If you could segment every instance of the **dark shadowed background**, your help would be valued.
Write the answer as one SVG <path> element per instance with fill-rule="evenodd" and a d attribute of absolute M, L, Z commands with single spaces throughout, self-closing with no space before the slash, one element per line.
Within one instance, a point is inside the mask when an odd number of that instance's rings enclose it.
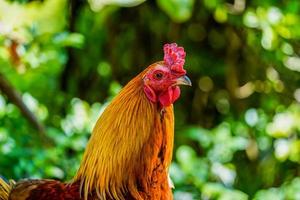
<path fill-rule="evenodd" d="M 184 47 L 187 53 L 186 68 L 194 86 L 182 88 L 182 95 L 175 105 L 176 125 L 174 161 L 170 169 L 170 174 L 175 186 L 175 200 L 291 200 L 300 199 L 300 104 L 300 1 L 294 0 L 279 1 L 275 0 L 158 0 L 154 1 L 132 0 L 35 0 L 0 0 L 0 175 L 7 178 L 19 179 L 24 178 L 49 178 L 69 180 L 76 172 L 92 128 L 100 112 L 128 81 L 150 64 L 163 58 L 162 46 L 166 43 L 175 42 Z"/>

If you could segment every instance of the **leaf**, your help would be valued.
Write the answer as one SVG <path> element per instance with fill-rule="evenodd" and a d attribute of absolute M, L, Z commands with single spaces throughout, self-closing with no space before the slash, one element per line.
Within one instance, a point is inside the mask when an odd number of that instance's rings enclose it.
<path fill-rule="evenodd" d="M 108 5 L 114 5 L 124 7 L 129 7 L 136 6 L 146 1 L 144 0 L 89 0 L 89 3 L 92 10 L 97 12 L 98 11 L 99 11 L 104 7 Z"/>
<path fill-rule="evenodd" d="M 54 38 L 54 42 L 63 46 L 69 46 L 79 48 L 83 46 L 84 42 L 84 36 L 82 34 L 76 33 L 72 33 L 62 32 L 64 33 L 57 34 Z"/>
<path fill-rule="evenodd" d="M 180 23 L 187 21 L 192 15 L 194 4 L 194 0 L 157 0 L 157 2 L 160 8 L 174 21 Z"/>

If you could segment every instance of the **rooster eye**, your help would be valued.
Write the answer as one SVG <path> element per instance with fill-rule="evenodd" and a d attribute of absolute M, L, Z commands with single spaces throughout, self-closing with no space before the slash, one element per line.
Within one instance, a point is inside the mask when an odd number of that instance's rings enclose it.
<path fill-rule="evenodd" d="M 162 72 L 158 72 L 154 74 L 155 79 L 160 80 L 163 78 L 163 73 Z"/>

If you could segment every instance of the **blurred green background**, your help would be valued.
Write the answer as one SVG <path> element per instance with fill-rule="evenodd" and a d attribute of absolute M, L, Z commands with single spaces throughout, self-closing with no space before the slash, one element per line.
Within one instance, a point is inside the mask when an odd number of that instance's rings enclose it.
<path fill-rule="evenodd" d="M 300 0 L 279 0 L 158 0 L 154 1 L 132 0 L 33 0 L 0 0 L 0 175 L 7 178 L 19 179 L 24 178 L 50 178 L 69 180 L 75 173 L 94 123 L 101 111 L 128 81 L 147 66 L 163 57 L 162 47 L 164 43 L 175 42 L 184 47 L 187 53 L 186 68 L 193 83 L 193 88 L 183 87 L 181 98 L 175 103 L 176 126 L 174 160 L 170 169 L 171 177 L 175 185 L 175 200 L 293 200 L 300 199 L 300 103 Z"/>

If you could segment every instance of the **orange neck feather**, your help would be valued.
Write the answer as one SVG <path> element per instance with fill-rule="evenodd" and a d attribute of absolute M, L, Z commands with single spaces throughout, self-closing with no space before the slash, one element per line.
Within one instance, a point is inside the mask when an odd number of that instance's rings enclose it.
<path fill-rule="evenodd" d="M 142 84 L 142 79 L 146 71 L 145 70 L 127 84 L 106 109 L 98 120 L 95 126 L 83 157 L 81 165 L 73 181 L 76 182 L 80 181 L 85 200 L 91 192 L 95 192 L 100 199 L 110 199 L 123 200 L 128 193 L 136 199 L 158 199 L 155 197 L 150 197 L 153 190 L 153 185 L 158 183 L 153 184 L 153 179 L 159 179 L 162 183 L 158 188 L 165 188 L 164 193 L 170 195 L 170 189 L 167 182 L 167 169 L 171 161 L 173 145 L 173 129 L 174 125 L 173 118 L 173 110 L 172 106 L 165 108 L 164 114 L 161 114 L 156 104 L 151 103 L 144 94 Z M 161 199 L 165 199 L 161 195 Z"/>

